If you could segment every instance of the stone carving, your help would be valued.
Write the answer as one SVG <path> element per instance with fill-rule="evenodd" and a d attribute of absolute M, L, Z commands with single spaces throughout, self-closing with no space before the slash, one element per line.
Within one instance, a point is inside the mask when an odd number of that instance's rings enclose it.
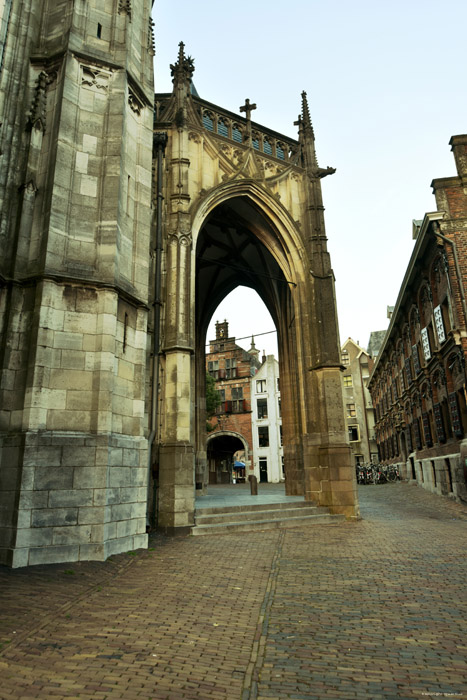
<path fill-rule="evenodd" d="M 136 113 L 139 117 L 142 111 L 144 106 L 131 88 L 129 90 L 128 102 L 132 111 Z"/>
<path fill-rule="evenodd" d="M 148 48 L 149 52 L 153 55 L 155 54 L 155 45 L 154 26 L 154 22 L 151 17 L 149 20 L 148 37 Z"/>
<path fill-rule="evenodd" d="M 199 133 L 191 131 L 188 135 L 189 140 L 194 142 L 198 144 L 201 143 L 201 137 Z"/>
<path fill-rule="evenodd" d="M 131 0 L 119 0 L 119 4 L 118 11 L 120 13 L 126 13 L 131 21 Z"/>
<path fill-rule="evenodd" d="M 89 89 L 93 89 L 93 88 L 107 92 L 109 88 L 110 74 L 99 69 L 83 65 L 82 68 L 82 77 L 81 82 L 82 86 Z"/>
<path fill-rule="evenodd" d="M 52 83 L 56 76 L 56 73 L 49 74 L 45 71 L 41 71 L 37 79 L 36 83 L 34 96 L 28 116 L 27 124 L 29 128 L 33 128 L 44 132 L 46 124 L 47 90 L 48 85 Z"/>
<path fill-rule="evenodd" d="M 190 247 L 192 244 L 192 236 L 191 231 L 182 231 L 179 230 L 175 231 L 169 232 L 167 237 L 169 245 L 174 244 L 186 247 Z"/>

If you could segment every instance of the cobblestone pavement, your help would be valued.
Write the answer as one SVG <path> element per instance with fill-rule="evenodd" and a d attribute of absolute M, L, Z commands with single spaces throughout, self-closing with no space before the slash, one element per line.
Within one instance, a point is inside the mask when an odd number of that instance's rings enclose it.
<path fill-rule="evenodd" d="M 467 520 L 467 507 L 428 493 L 413 484 L 392 484 L 359 487 L 363 521 L 298 529 L 196 538 L 153 538 L 150 550 L 116 556 L 107 562 L 43 566 L 17 570 L 0 568 L 1 609 L 0 614 L 0 699 L 85 698 L 117 700 L 151 699 L 234 700 L 298 699 L 379 700 L 467 696 L 467 640 L 464 545 Z"/>

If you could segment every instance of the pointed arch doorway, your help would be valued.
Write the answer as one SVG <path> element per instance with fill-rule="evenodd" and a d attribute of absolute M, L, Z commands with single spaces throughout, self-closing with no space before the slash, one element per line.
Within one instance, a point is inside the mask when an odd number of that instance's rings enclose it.
<path fill-rule="evenodd" d="M 294 301 L 291 292 L 296 286 L 295 282 L 287 278 L 284 269 L 289 272 L 288 256 L 277 230 L 272 223 L 245 193 L 228 199 L 212 209 L 201 226 L 196 245 L 196 323 L 197 393 L 202 396 L 205 373 L 204 349 L 206 345 L 206 332 L 215 310 L 223 299 L 240 286 L 248 287 L 256 292 L 267 308 L 277 329 L 279 358 L 291 356 L 287 346 L 294 317 Z M 289 440 L 284 437 L 284 442 L 291 447 L 293 443 L 293 425 L 299 426 L 301 418 L 298 411 L 286 410 L 289 374 L 285 367 L 280 370 L 283 419 L 283 435 L 291 436 Z M 205 424 L 205 417 L 200 410 L 197 416 L 198 437 L 197 442 L 199 448 L 196 458 L 196 483 L 205 488 L 209 482 L 209 467 L 203 447 Z M 303 495 L 303 491 L 293 479 L 293 451 L 289 449 L 286 483 L 287 493 Z M 218 343 L 217 351 L 222 352 L 222 343 Z M 250 309 L 244 308 L 242 314 L 248 315 Z"/>

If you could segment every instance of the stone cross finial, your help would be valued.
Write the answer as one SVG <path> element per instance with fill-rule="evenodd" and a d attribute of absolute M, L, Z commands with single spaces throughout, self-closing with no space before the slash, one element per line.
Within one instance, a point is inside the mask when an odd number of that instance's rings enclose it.
<path fill-rule="evenodd" d="M 251 112 L 257 108 L 257 104 L 250 104 L 250 100 L 246 98 L 245 105 L 244 105 L 240 107 L 240 112 L 245 112 L 246 114 L 246 118 L 248 122 L 251 120 Z"/>
<path fill-rule="evenodd" d="M 256 104 L 250 104 L 250 100 L 246 98 L 245 104 L 240 107 L 240 112 L 246 112 L 246 129 L 245 140 L 248 146 L 252 147 L 252 141 L 251 118 L 251 114 L 252 110 L 256 109 Z"/>

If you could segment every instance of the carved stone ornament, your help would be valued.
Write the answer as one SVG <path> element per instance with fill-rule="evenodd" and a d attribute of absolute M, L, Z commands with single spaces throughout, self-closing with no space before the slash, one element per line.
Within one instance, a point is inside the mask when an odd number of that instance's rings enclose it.
<path fill-rule="evenodd" d="M 180 246 L 189 247 L 192 245 L 192 236 L 191 231 L 173 231 L 168 234 L 168 241 L 169 245 L 175 244 Z"/>
<path fill-rule="evenodd" d="M 180 41 L 179 48 L 179 52 L 178 61 L 174 64 L 170 64 L 171 74 L 175 85 L 177 82 L 191 81 L 195 69 L 194 66 L 194 59 L 190 56 L 185 56 L 184 49 L 184 43 Z"/>
<path fill-rule="evenodd" d="M 199 133 L 191 131 L 188 135 L 189 140 L 194 142 L 198 144 L 201 143 L 201 137 Z"/>
<path fill-rule="evenodd" d="M 105 72 L 98 68 L 91 68 L 90 66 L 82 65 L 82 77 L 81 82 L 82 86 L 88 89 L 94 89 L 105 92 L 109 90 L 110 73 Z"/>
<path fill-rule="evenodd" d="M 140 99 L 136 95 L 130 87 L 128 98 L 128 102 L 133 112 L 139 116 L 142 111 L 144 106 Z"/>
<path fill-rule="evenodd" d="M 154 22 L 151 17 L 149 20 L 148 35 L 148 49 L 153 56 L 155 53 L 155 43 L 154 26 Z"/>
<path fill-rule="evenodd" d="M 56 77 L 56 72 L 49 74 L 45 71 L 41 71 L 37 79 L 35 89 L 33 100 L 28 115 L 27 125 L 31 128 L 45 132 L 46 123 L 47 91 L 48 84 L 49 86 Z"/>
<path fill-rule="evenodd" d="M 131 21 L 131 0 L 119 0 L 118 12 L 121 13 L 126 13 Z"/>

